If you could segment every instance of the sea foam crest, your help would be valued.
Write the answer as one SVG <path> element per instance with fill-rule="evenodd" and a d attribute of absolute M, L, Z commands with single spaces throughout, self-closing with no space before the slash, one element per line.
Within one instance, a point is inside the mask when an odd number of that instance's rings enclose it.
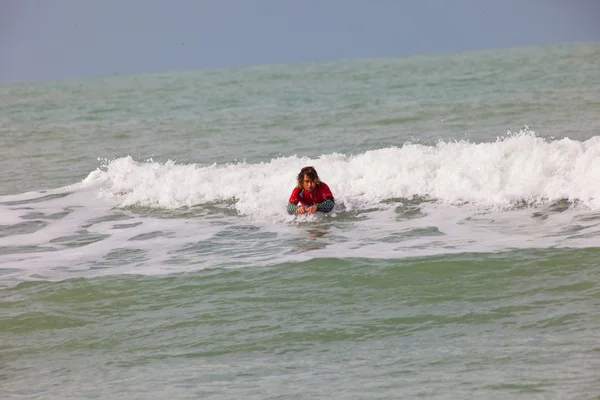
<path fill-rule="evenodd" d="M 130 157 L 114 159 L 90 174 L 83 182 L 84 186 L 96 188 L 100 196 L 107 198 L 122 206 L 137 205 L 164 208 L 175 208 L 219 202 L 230 202 L 240 214 L 262 216 L 285 214 L 285 204 L 295 184 L 295 176 L 304 165 L 314 165 L 322 180 L 330 186 L 336 198 L 336 203 L 347 209 L 358 209 L 374 206 L 386 199 L 408 199 L 418 196 L 449 204 L 467 204 L 471 207 L 507 209 L 524 203 L 535 205 L 563 199 L 574 201 L 592 209 L 600 209 L 600 137 L 595 137 L 583 142 L 567 139 L 549 141 L 526 131 L 508 135 L 490 143 L 472 143 L 466 140 L 447 142 L 440 141 L 434 147 L 410 143 L 401 146 L 368 151 L 357 155 L 327 154 L 313 159 L 295 156 L 277 158 L 261 164 L 234 163 L 209 165 L 148 162 L 139 162 Z"/>

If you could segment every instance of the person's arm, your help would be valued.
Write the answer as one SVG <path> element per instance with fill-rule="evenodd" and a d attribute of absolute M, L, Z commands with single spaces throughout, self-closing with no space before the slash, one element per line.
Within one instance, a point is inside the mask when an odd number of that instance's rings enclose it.
<path fill-rule="evenodd" d="M 332 197 L 327 197 L 323 202 L 319 203 L 317 203 L 317 211 L 328 213 L 329 212 L 333 209 L 334 205 L 334 198 Z"/>
<path fill-rule="evenodd" d="M 328 213 L 333 209 L 334 205 L 334 198 L 332 193 L 329 187 L 326 183 L 322 182 L 319 185 L 320 191 L 323 201 L 317 204 L 317 209 L 316 211 Z"/>
<path fill-rule="evenodd" d="M 298 205 L 293 203 L 294 202 L 288 202 L 287 209 L 288 214 L 291 214 L 289 215 L 295 214 L 298 207 Z"/>
<path fill-rule="evenodd" d="M 296 187 L 292 192 L 292 193 L 288 201 L 287 210 L 288 214 L 293 215 L 291 214 L 295 214 L 298 208 L 298 204 L 300 200 L 300 195 L 301 189 L 300 187 Z"/>

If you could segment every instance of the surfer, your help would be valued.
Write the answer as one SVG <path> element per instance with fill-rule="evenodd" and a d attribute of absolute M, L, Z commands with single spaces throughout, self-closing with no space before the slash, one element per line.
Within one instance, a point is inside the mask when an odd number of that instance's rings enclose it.
<path fill-rule="evenodd" d="M 334 206 L 334 198 L 328 185 L 320 180 L 316 171 L 312 166 L 303 167 L 297 177 L 297 185 L 294 189 L 290 197 L 287 208 L 288 214 L 298 214 L 323 212 L 330 212 Z"/>

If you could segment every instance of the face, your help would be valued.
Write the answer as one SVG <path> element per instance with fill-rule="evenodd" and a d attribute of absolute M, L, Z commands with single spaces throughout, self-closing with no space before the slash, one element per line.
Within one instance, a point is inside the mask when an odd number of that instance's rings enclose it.
<path fill-rule="evenodd" d="M 316 183 L 307 176 L 305 175 L 303 178 L 303 185 L 302 185 L 304 190 L 310 192 L 315 188 L 316 184 Z"/>

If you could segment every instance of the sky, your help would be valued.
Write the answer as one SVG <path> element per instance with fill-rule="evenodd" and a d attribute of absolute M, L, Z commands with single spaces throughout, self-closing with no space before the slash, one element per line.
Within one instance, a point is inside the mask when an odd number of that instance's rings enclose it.
<path fill-rule="evenodd" d="M 252 65 L 432 53 L 562 43 L 600 41 L 600 0 L 301 0 L 0 0 L 0 82 L 43 80 L 49 79 Z"/>

